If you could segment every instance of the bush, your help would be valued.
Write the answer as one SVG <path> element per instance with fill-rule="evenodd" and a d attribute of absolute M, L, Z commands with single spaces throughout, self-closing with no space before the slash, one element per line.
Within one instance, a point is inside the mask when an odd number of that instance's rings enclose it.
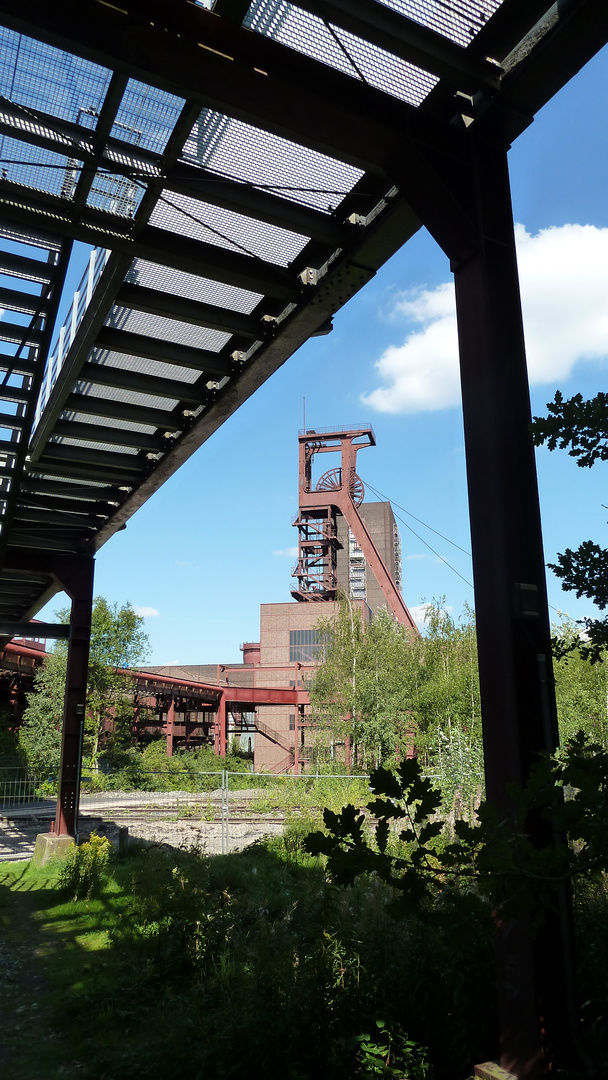
<path fill-rule="evenodd" d="M 58 889 L 62 892 L 68 894 L 73 901 L 88 899 L 99 893 L 104 869 L 108 861 L 111 850 L 111 845 L 107 838 L 99 836 L 93 831 L 89 841 L 71 850 L 61 868 L 58 880 Z"/>

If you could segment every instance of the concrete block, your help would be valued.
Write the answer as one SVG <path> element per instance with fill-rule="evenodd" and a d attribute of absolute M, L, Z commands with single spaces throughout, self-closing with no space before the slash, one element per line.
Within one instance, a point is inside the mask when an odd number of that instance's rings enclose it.
<path fill-rule="evenodd" d="M 474 1069 L 474 1076 L 480 1080 L 517 1080 L 517 1077 L 501 1068 L 499 1064 L 495 1062 L 487 1062 L 487 1063 L 476 1065 Z"/>
<path fill-rule="evenodd" d="M 43 867 L 53 858 L 64 859 L 74 845 L 74 839 L 67 835 L 58 835 L 51 833 L 41 834 L 37 834 L 34 852 L 32 860 L 34 865 L 39 867 Z"/>

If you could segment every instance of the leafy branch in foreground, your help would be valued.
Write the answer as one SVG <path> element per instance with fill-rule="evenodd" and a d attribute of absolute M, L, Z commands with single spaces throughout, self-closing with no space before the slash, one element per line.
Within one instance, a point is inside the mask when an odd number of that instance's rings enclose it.
<path fill-rule="evenodd" d="M 438 815 L 441 799 L 415 759 L 404 761 L 395 773 L 380 767 L 371 774 L 370 785 L 375 798 L 366 804 L 367 814 L 348 804 L 339 814 L 324 811 L 325 832 L 310 833 L 305 846 L 309 853 L 326 855 L 328 872 L 339 885 L 351 885 L 360 874 L 373 873 L 396 891 L 391 912 L 405 914 L 441 908 L 464 897 L 488 917 L 510 917 L 524 910 L 541 913 L 552 905 L 556 886 L 576 876 L 597 877 L 608 868 L 608 753 L 579 733 L 561 755 L 540 757 L 525 788 L 509 790 L 516 809 L 515 819 L 502 819 L 487 801 L 481 804 L 476 825 L 461 820 L 455 824 L 456 841 L 445 844 Z M 558 832 L 568 837 L 568 842 L 554 844 L 550 839 L 541 849 L 532 844 L 527 825 L 533 815 L 542 819 Z"/>
<path fill-rule="evenodd" d="M 534 443 L 537 447 L 546 443 L 549 450 L 569 448 L 569 455 L 575 458 L 579 467 L 591 467 L 595 462 L 608 460 L 608 395 L 600 392 L 595 398 L 585 401 L 580 393 L 566 400 L 558 390 L 553 401 L 547 404 L 548 416 L 533 418 L 531 430 Z M 568 549 L 557 556 L 558 562 L 548 566 L 562 581 L 563 590 L 576 592 L 577 597 L 585 596 L 603 610 L 608 606 L 608 552 L 591 541 L 584 541 L 577 550 Z M 554 653 L 559 660 L 574 651 L 594 663 L 602 659 L 608 646 L 608 618 L 579 620 L 584 632 L 566 645 L 558 639 L 553 639 Z"/>

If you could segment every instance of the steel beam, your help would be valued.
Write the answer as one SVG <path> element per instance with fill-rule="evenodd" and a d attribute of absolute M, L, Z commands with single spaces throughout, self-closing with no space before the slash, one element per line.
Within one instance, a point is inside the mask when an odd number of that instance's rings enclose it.
<path fill-rule="evenodd" d="M 95 343 L 95 347 L 116 353 L 141 357 L 202 372 L 207 372 L 209 376 L 222 378 L 229 371 L 230 361 L 222 354 L 176 343 L 159 338 L 129 331 L 106 325 L 100 329 Z"/>
<path fill-rule="evenodd" d="M 499 138 L 506 147 L 528 126 L 536 112 L 551 98 L 605 45 L 608 38 L 608 5 L 602 0 L 562 0 L 548 7 L 547 31 L 542 37 L 535 33 L 533 22 L 528 25 L 529 40 L 518 43 L 512 56 L 504 59 L 509 69 L 503 78 L 499 110 L 489 103 L 475 126 L 479 127 L 481 136 L 493 141 Z"/>
<path fill-rule="evenodd" d="M 450 251 L 455 278 L 474 578 L 487 797 L 503 816 L 517 816 L 507 784 L 524 785 L 540 751 L 554 751 L 558 738 L 543 551 L 524 342 L 506 153 L 492 144 L 475 143 L 471 164 L 470 191 L 479 234 L 476 253 Z M 566 885 L 554 889 L 554 907 L 544 912 L 540 932 L 532 938 L 527 916 L 503 926 L 499 935 L 499 1001 L 503 1068 L 524 1080 L 552 1070 L 572 1067 L 575 1052 L 570 911 Z M 552 824 L 533 818 L 526 826 L 538 848 L 557 842 Z"/>
<path fill-rule="evenodd" d="M 95 474 L 95 465 L 118 473 L 123 470 L 131 476 L 141 478 L 145 471 L 141 458 L 136 454 L 121 454 L 114 452 L 97 450 L 75 444 L 51 442 L 46 445 L 44 456 L 39 464 L 51 462 L 62 462 L 66 464 L 68 472 L 70 463 L 83 463 L 91 466 L 91 472 Z"/>
<path fill-rule="evenodd" d="M 11 343 L 18 344 L 25 346 L 39 346 L 42 340 L 43 332 L 39 329 L 23 325 L 11 323 L 4 320 L 0 322 L 0 340 Z"/>
<path fill-rule="evenodd" d="M 126 282 L 121 287 L 115 299 L 115 304 L 130 309 L 153 314 L 230 334 L 236 334 L 256 340 L 261 340 L 263 336 L 262 322 L 252 316 L 155 289 Z"/>
<path fill-rule="evenodd" d="M 130 473 L 112 468 L 107 465 L 92 465 L 68 460 L 61 461 L 55 460 L 48 461 L 43 459 L 34 464 L 33 468 L 37 474 L 69 481 L 82 480 L 87 484 L 87 492 L 93 489 L 93 484 L 115 484 L 122 488 L 134 490 L 140 484 L 145 473 L 135 471 Z"/>
<path fill-rule="evenodd" d="M 14 526 L 18 531 L 27 528 L 27 523 L 34 523 L 34 527 L 42 528 L 46 525 L 56 525 L 68 528 L 83 528 L 87 530 L 93 530 L 100 523 L 88 515 L 76 514 L 58 509 L 45 509 L 30 504 L 26 506 L 17 505 L 13 516 Z"/>
<path fill-rule="evenodd" d="M 54 277 L 54 267 L 50 264 L 40 260 L 34 259 L 4 251 L 0 251 L 0 273 L 32 281 L 39 284 L 48 285 Z"/>
<path fill-rule="evenodd" d="M 27 507 L 36 507 L 49 510 L 60 510 L 71 514 L 86 515 L 89 519 L 97 518 L 98 523 L 109 515 L 110 507 L 108 503 L 102 504 L 93 499 L 87 502 L 80 499 L 65 497 L 58 498 L 56 493 L 52 495 L 33 492 L 28 489 L 25 501 Z M 100 510 L 100 505 L 105 505 L 105 511 Z M 81 491 L 86 490 L 81 487 Z"/>
<path fill-rule="evenodd" d="M 0 620 L 0 636 L 5 636 L 10 635 L 11 639 L 18 637 L 28 639 L 37 638 L 54 639 L 61 640 L 68 639 L 70 635 L 70 624 L 54 624 L 41 622 L 34 624 L 30 622 L 18 623 L 13 623 Z"/>
<path fill-rule="evenodd" d="M 7 287 L 0 287 L 0 306 L 12 312 L 18 312 L 31 315 L 35 314 L 44 316 L 48 310 L 49 304 L 48 298 L 42 298 L 31 293 L 27 293 L 11 289 Z"/>
<path fill-rule="evenodd" d="M 77 500 L 82 499 L 85 503 L 93 502 L 102 506 L 111 506 L 119 504 L 121 500 L 121 493 L 117 487 L 108 485 L 100 486 L 83 485 L 76 482 L 67 482 L 46 477 L 30 476 L 26 475 L 22 481 L 20 491 L 38 493 L 42 495 L 46 494 L 53 499 L 57 496 L 67 496 Z"/>
<path fill-rule="evenodd" d="M 56 559 L 55 572 L 71 599 L 70 630 L 68 652 L 58 799 L 54 830 L 59 835 L 70 835 L 78 842 L 78 818 L 82 753 L 84 730 L 93 593 L 94 561 L 92 557 L 82 555 L 70 560 Z"/>
<path fill-rule="evenodd" d="M 156 453 L 164 451 L 169 444 L 167 440 L 156 434 L 130 430 L 126 427 L 111 427 L 107 425 L 90 424 L 69 420 L 60 420 L 55 424 L 54 435 L 88 442 L 129 447 Z"/>
<path fill-rule="evenodd" d="M 70 395 L 65 402 L 62 414 L 71 413 L 90 415 L 121 420 L 127 423 L 137 423 L 151 426 L 167 432 L 173 432 L 182 430 L 189 425 L 179 413 L 112 400 L 88 394 L 80 394 L 75 392 Z"/>
<path fill-rule="evenodd" d="M 173 754 L 173 746 L 175 731 L 175 697 L 171 694 L 167 714 L 167 718 L 165 727 L 166 737 L 166 755 L 170 758 Z"/>
<path fill-rule="evenodd" d="M 204 386 L 198 388 L 198 383 L 190 383 L 162 378 L 104 364 L 86 363 L 80 371 L 79 382 L 109 386 L 133 391 L 157 398 L 162 398 L 199 405 L 204 403 L 208 393 Z"/>

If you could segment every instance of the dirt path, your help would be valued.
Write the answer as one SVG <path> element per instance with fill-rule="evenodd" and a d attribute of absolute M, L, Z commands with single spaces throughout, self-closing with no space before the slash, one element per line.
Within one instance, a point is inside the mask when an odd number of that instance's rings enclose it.
<path fill-rule="evenodd" d="M 10 871 L 11 889 L 7 883 L 10 875 L 0 867 L 0 994 L 0 1075 L 20 1080 L 49 1080 L 51 1062 L 55 1059 L 56 1068 L 52 1075 L 67 1076 L 77 1075 L 78 1070 L 73 1063 L 61 1060 L 63 1056 L 60 1033 L 53 1028 L 51 1016 L 51 998 L 44 974 L 44 956 L 48 946 L 35 914 L 39 901 L 37 893 L 14 888 L 16 872 Z"/>

